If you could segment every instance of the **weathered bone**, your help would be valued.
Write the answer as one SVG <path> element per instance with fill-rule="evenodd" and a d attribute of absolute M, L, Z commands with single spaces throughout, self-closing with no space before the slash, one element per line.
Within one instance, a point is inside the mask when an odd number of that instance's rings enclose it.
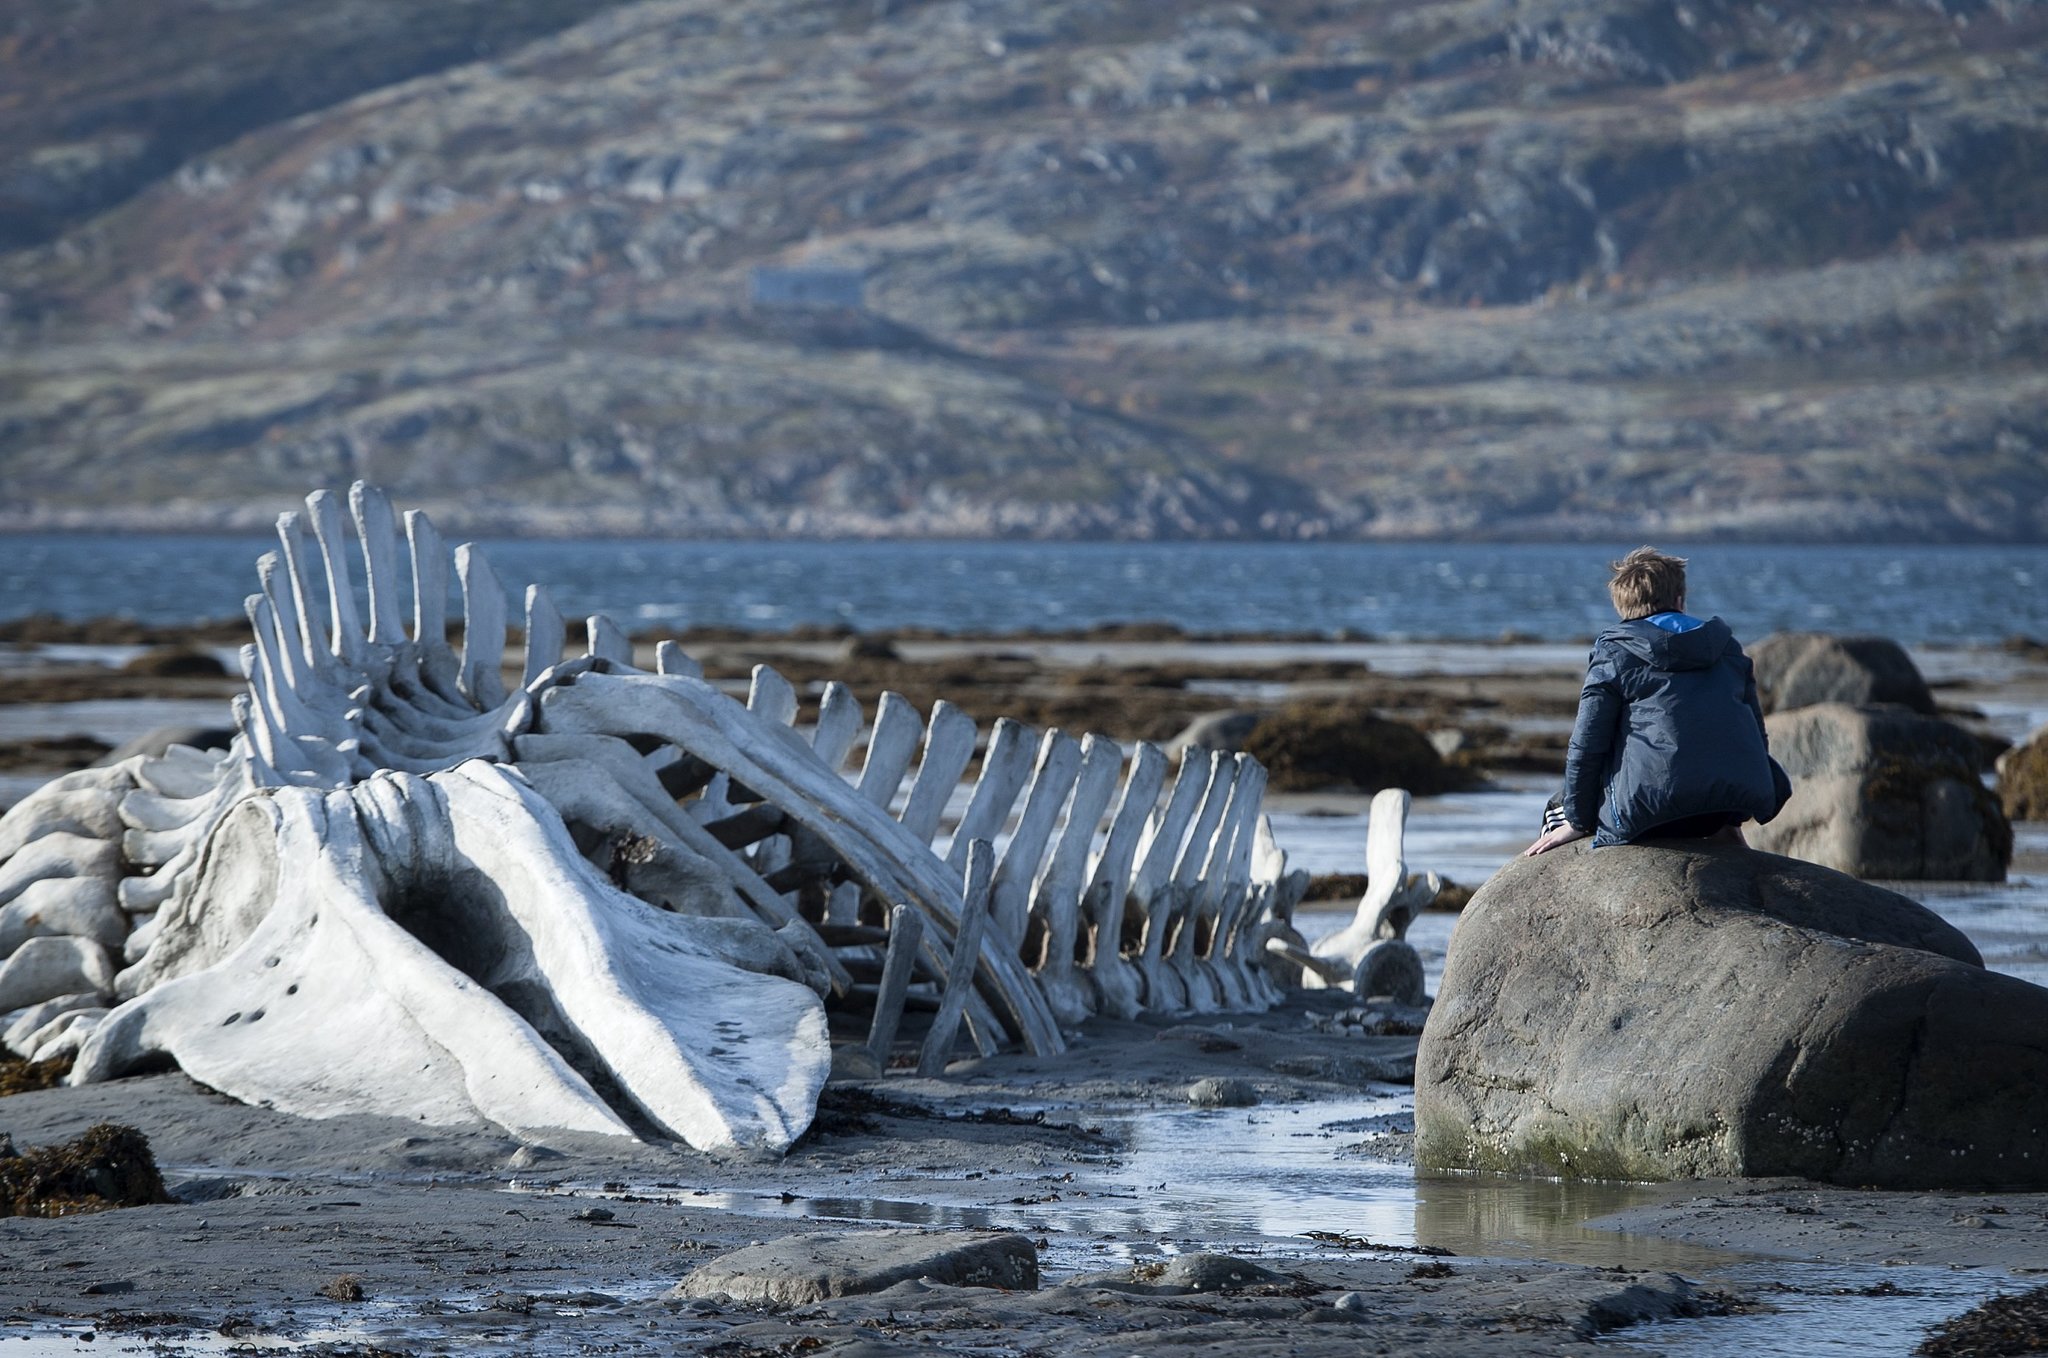
<path fill-rule="evenodd" d="M 1062 1050 L 1061 1028 L 1099 1010 L 1116 1015 L 1270 1003 L 1276 975 L 1339 975 L 1342 965 L 1297 949 L 1290 918 L 1306 874 L 1289 874 L 1258 812 L 1264 773 L 1250 760 L 1194 753 L 1161 808 L 1165 756 L 1140 744 L 1118 796 L 1122 752 L 1111 742 L 997 720 L 943 857 L 934 846 L 978 739 L 973 721 L 942 700 L 925 720 L 896 693 L 882 697 L 857 774 L 844 767 L 863 734 L 860 704 L 844 684 L 827 684 L 808 741 L 792 730 L 797 694 L 772 668 L 757 668 L 744 706 L 703 681 L 701 667 L 670 641 L 642 673 L 626 634 L 602 614 L 588 619 L 585 654 L 564 660 L 562 618 L 542 588 L 528 589 L 519 687 L 503 684 L 507 595 L 479 549 L 455 549 L 464 615 L 460 656 L 448 645 L 448 555 L 424 514 L 405 514 L 412 631 L 404 629 L 396 515 L 376 488 L 357 484 L 347 502 L 321 491 L 278 520 L 278 550 L 260 556 L 234 741 L 222 756 L 182 749 L 60 779 L 0 819 L 0 1005 L 11 1050 L 78 1055 L 74 1081 L 98 1080 L 166 1054 L 214 1087 L 313 1116 L 359 1111 L 494 1122 L 528 1136 L 554 1129 L 675 1134 L 705 1147 L 779 1150 L 806 1125 L 830 1057 L 819 998 L 842 1002 L 879 975 L 868 1053 L 880 1070 L 916 976 L 935 980 L 938 1008 L 918 1068 L 942 1072 L 963 1021 L 984 1055 L 1013 1036 L 1041 1055 Z M 351 520 L 362 558 L 361 608 L 343 537 Z M 889 911 L 886 933 L 859 921 L 861 902 Z M 1406 924 L 1381 908 L 1368 933 Z"/>
<path fill-rule="evenodd" d="M 1124 922 L 1132 872 L 1145 824 L 1164 784 L 1166 757 L 1156 745 L 1140 744 L 1101 852 L 1094 864 L 1083 904 L 1089 924 L 1088 963 L 1084 970 L 1095 990 L 1097 1011 L 1130 1020 L 1142 1011 L 1143 980 L 1135 967 L 1122 956 Z"/>
<path fill-rule="evenodd" d="M 1409 880 L 1403 849 L 1405 825 L 1411 799 L 1407 790 L 1386 789 L 1375 795 L 1369 810 L 1367 845 L 1368 884 L 1351 924 L 1314 943 L 1312 955 L 1334 965 L 1342 979 L 1332 982 L 1324 969 L 1306 970 L 1302 984 L 1311 988 L 1364 980 L 1368 985 L 1399 984 L 1399 991 L 1376 991 L 1372 993 L 1397 993 L 1406 1003 L 1420 1003 L 1421 963 L 1404 937 L 1411 920 L 1442 888 L 1441 878 L 1430 872 Z M 1371 969 L 1362 973 L 1360 968 L 1373 951 L 1380 955 Z M 1382 973 L 1395 981 L 1381 981 Z"/>

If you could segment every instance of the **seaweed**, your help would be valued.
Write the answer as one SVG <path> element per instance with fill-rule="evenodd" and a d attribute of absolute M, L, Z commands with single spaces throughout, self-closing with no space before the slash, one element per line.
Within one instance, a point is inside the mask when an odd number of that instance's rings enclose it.
<path fill-rule="evenodd" d="M 1999 1296 L 1936 1326 L 1913 1352 L 1931 1358 L 1990 1358 L 2038 1353 L 2048 1349 L 2048 1285 L 2027 1292 Z"/>
<path fill-rule="evenodd" d="M 0 1057 L 0 1098 L 57 1087 L 72 1068 L 73 1059 L 69 1056 L 38 1062 L 12 1057 Z"/>
<path fill-rule="evenodd" d="M 172 1202 L 156 1165 L 147 1138 L 136 1128 L 110 1123 L 98 1123 L 72 1142 L 32 1149 L 0 1160 L 0 1216 L 59 1217 L 118 1208 Z"/>

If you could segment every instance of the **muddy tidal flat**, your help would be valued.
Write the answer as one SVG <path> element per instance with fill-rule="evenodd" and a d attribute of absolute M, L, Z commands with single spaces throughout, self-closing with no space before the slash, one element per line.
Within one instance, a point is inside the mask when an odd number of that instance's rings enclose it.
<path fill-rule="evenodd" d="M 1012 1054 L 955 1062 L 944 1078 L 835 1079 L 810 1132 L 780 1162 L 725 1161 L 676 1146 L 518 1142 L 498 1132 L 362 1118 L 309 1121 L 229 1101 L 174 1072 L 0 1097 L 0 1129 L 21 1149 L 66 1140 L 105 1120 L 145 1132 L 176 1203 L 55 1219 L 0 1219 L 0 1354 L 305 1352 L 406 1353 L 1549 1354 L 1605 1348 L 1672 1354 L 1911 1354 L 1935 1327 L 1990 1299 L 2048 1285 L 2048 1195 L 1874 1193 L 1781 1181 L 1636 1185 L 1416 1176 L 1410 1152 L 1413 1033 L 1364 1034 L 1327 992 L 1260 1014 L 1086 1025 L 1057 1061 Z M 996 638 L 688 637 L 711 677 L 740 686 L 753 663 L 771 662 L 804 691 L 828 675 L 849 681 L 869 704 L 881 690 L 1131 739 L 1165 739 L 1203 713 L 1314 701 L 1353 702 L 1428 730 L 1465 785 L 1414 804 L 1408 862 L 1473 888 L 1524 842 L 1560 760 L 1583 655 L 1576 645 L 1196 640 L 1148 635 Z M 235 681 L 168 651 L 231 659 L 232 631 L 61 637 L 0 647 L 0 804 L 155 727 L 221 725 Z M 1017 1232 L 1031 1244 L 1039 1285 L 1028 1291 L 909 1280 L 873 1294 L 787 1304 L 679 1294 L 690 1273 L 759 1241 L 848 1232 Z M 2021 824 L 2011 881 L 1996 888 L 1908 888 L 1968 932 L 1994 968 L 2048 981 L 2048 833 Z M 1915 651 L 1944 708 L 1991 740 L 2014 740 L 2048 719 L 2048 656 L 2017 647 Z M 1271 798 L 1276 835 L 1295 863 L 1321 875 L 1363 871 L 1365 794 L 1314 788 Z M 1434 982 L 1456 915 L 1437 912 L 1410 931 Z M 1307 933 L 1335 927 L 1349 905 L 1339 898 L 1303 908 Z M 1189 1094 L 1205 1081 L 1234 1086 L 1233 1106 L 1203 1106 Z"/>

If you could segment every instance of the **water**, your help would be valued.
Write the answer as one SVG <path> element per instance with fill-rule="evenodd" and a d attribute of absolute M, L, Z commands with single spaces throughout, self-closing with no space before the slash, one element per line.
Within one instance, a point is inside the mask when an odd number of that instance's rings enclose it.
<path fill-rule="evenodd" d="M 1587 636 L 1612 618 L 1604 596 L 1605 565 L 1634 544 L 1155 544 L 955 542 L 692 542 L 687 541 L 486 541 L 506 586 L 545 583 L 568 617 L 604 610 L 628 628 L 717 624 L 772 631 L 804 624 L 846 624 L 864 630 L 920 626 L 955 632 L 1075 629 L 1103 623 L 1161 619 L 1200 632 L 1353 631 L 1388 637 L 1492 639 L 1507 631 L 1559 638 Z M 1785 628 L 1883 633 L 1909 644 L 1991 642 L 2016 634 L 2048 636 L 2048 546 L 1677 546 L 1691 560 L 1696 610 L 1728 616 L 1745 637 Z M 116 613 L 165 624 L 233 616 L 254 586 L 253 559 L 272 542 L 252 535 L 31 535 L 0 537 L 0 621 L 42 610 L 72 619 Z"/>
<path fill-rule="evenodd" d="M 2026 1290 L 2026 1284 L 1998 1271 L 1919 1267 L 1872 1268 L 1867 1266 L 1818 1264 L 1772 1260 L 1725 1269 L 1712 1280 L 1739 1288 L 1774 1308 L 1764 1314 L 1709 1317 L 1647 1325 L 1615 1333 L 1614 1341 L 1663 1352 L 1673 1358 L 1751 1358 L 1760 1353 L 1798 1355 L 1802 1358 L 1909 1358 L 1929 1328 L 2000 1294 Z M 1898 1291 L 1873 1294 L 1873 1289 L 1887 1284 Z"/>

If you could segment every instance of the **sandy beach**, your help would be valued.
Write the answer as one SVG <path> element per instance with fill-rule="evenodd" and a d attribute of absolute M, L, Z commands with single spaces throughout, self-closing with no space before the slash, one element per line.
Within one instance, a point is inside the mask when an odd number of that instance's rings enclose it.
<path fill-rule="evenodd" d="M 2048 1196 L 1875 1193 L 1781 1181 L 1611 1185 L 1416 1177 L 1411 1163 L 1413 1032 L 1362 1035 L 1347 998 L 1323 991 L 1264 1014 L 1086 1024 L 1064 1057 L 957 1060 L 943 1078 L 834 1079 L 811 1131 L 780 1162 L 725 1161 L 680 1147 L 598 1139 L 524 1143 L 496 1131 L 357 1117 L 311 1121 L 229 1101 L 175 1072 L 0 1098 L 0 1128 L 21 1148 L 63 1141 L 104 1120 L 145 1132 L 177 1202 L 66 1219 L 0 1219 L 0 1343 L 8 1353 L 303 1351 L 330 1353 L 1296 1353 L 1542 1354 L 1579 1351 L 1594 1334 L 1625 1352 L 1766 1352 L 1791 1335 L 1813 1352 L 1910 1352 L 1928 1327 L 1995 1295 L 2039 1286 L 2048 1265 Z M 1579 653 L 1570 645 L 1444 645 L 1102 637 L 892 640 L 865 657 L 837 637 L 693 640 L 712 678 L 738 683 L 755 661 L 772 662 L 797 684 L 844 677 L 869 701 L 883 687 L 1131 738 L 1158 738 L 1199 712 L 1339 695 L 1465 739 L 1457 754 L 1492 781 L 1415 805 L 1409 859 L 1473 887 L 1525 839 L 1575 702 Z M 237 686 L 227 678 L 148 682 L 119 669 L 163 638 L 18 644 L 0 666 L 0 803 L 58 771 L 81 752 L 168 721 L 197 722 Z M 751 1244 L 810 1232 L 1020 1232 L 1034 1244 L 1041 1286 L 1029 1292 L 906 1281 L 877 1294 L 789 1306 L 670 1295 L 695 1268 Z M 2014 739 L 2048 716 L 2048 656 L 1992 648 L 1917 654 L 1945 708 L 1989 738 Z M 2038 880 L 2048 865 L 2038 827 L 2022 826 L 2012 883 L 1949 902 L 1993 965 L 2039 979 Z M 1363 870 L 1363 796 L 1290 792 L 1271 799 L 1276 834 L 1297 865 L 1322 873 Z M 1181 1289 L 1166 1266 L 1211 1251 L 1263 1269 L 1223 1288 Z M 1412 934 L 1434 980 L 1455 915 L 1426 915 Z M 1189 1089 L 1207 1079 L 1247 1083 L 1248 1106 L 1197 1107 Z M 1312 929 L 1332 928 L 1349 907 L 1339 900 L 1304 910 Z"/>

